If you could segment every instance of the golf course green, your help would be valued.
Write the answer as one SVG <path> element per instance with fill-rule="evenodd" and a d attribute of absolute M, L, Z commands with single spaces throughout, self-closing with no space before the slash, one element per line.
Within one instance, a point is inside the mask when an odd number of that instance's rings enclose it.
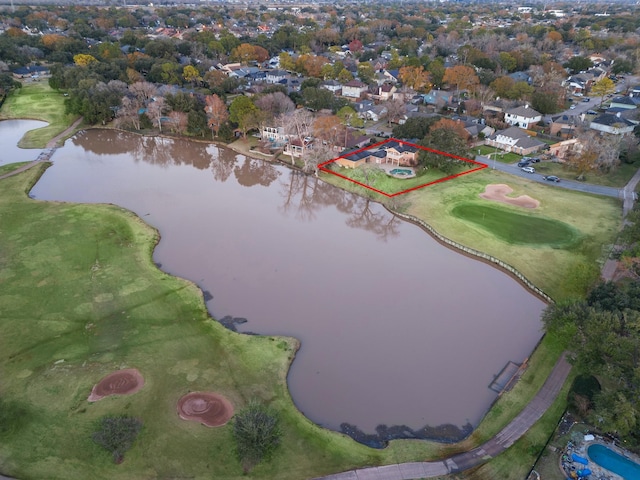
<path fill-rule="evenodd" d="M 470 203 L 457 205 L 452 209 L 451 213 L 458 218 L 474 224 L 498 237 L 509 244 L 534 245 L 557 247 L 569 247 L 578 240 L 580 234 L 568 225 L 557 220 L 521 214 L 505 208 Z"/>

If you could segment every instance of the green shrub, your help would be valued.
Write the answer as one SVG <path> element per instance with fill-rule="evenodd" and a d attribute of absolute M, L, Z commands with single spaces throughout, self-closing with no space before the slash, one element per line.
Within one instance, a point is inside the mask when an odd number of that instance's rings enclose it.
<path fill-rule="evenodd" d="M 142 422 L 138 419 L 122 415 L 123 416 L 105 416 L 100 421 L 100 429 L 92 434 L 93 441 L 107 450 L 112 453 L 115 463 L 121 463 L 124 459 L 124 453 L 131 448 L 142 426 Z"/>
<path fill-rule="evenodd" d="M 234 421 L 234 437 L 236 444 L 236 452 L 246 472 L 263 460 L 269 460 L 279 445 L 282 434 L 277 415 L 266 406 L 256 401 L 251 401 L 248 406 L 237 414 Z"/>

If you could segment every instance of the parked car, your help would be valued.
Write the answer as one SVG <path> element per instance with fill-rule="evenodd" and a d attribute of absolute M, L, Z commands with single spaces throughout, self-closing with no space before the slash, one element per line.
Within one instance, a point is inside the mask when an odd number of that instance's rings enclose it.
<path fill-rule="evenodd" d="M 527 157 L 530 162 L 534 163 L 538 163 L 542 160 L 538 157 Z"/>
<path fill-rule="evenodd" d="M 572 104 L 570 107 L 570 109 L 575 109 L 576 108 L 576 104 Z"/>
<path fill-rule="evenodd" d="M 597 115 L 598 113 L 596 111 L 592 110 L 588 110 L 586 113 L 590 115 Z"/>
<path fill-rule="evenodd" d="M 526 173 L 535 173 L 535 168 L 534 168 L 530 166 L 524 166 L 526 167 L 522 167 L 521 170 Z"/>
<path fill-rule="evenodd" d="M 523 158 L 522 160 L 518 162 L 517 166 L 520 167 L 525 167 L 530 165 L 531 164 L 531 160 L 527 158 Z"/>
<path fill-rule="evenodd" d="M 588 103 L 590 102 L 590 98 L 587 97 L 583 99 L 582 102 L 584 103 Z"/>
<path fill-rule="evenodd" d="M 543 176 L 544 180 L 554 182 L 560 182 L 560 178 L 554 175 L 549 175 L 547 176 Z"/>

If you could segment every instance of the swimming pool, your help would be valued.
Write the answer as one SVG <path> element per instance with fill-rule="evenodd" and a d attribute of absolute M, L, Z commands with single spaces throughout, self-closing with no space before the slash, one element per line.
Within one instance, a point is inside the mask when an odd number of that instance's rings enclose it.
<path fill-rule="evenodd" d="M 413 171 L 408 169 L 400 169 L 396 168 L 389 171 L 391 172 L 388 173 L 395 175 L 412 175 L 413 173 Z"/>
<path fill-rule="evenodd" d="M 602 467 L 621 476 L 626 480 L 636 480 L 640 478 L 640 465 L 622 456 L 603 445 L 597 444 L 593 444 L 588 447 L 587 452 L 591 460 Z"/>

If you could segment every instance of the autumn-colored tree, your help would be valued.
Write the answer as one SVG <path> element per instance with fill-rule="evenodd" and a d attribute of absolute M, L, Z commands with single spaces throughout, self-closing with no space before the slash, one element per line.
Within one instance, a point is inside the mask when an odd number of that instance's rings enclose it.
<path fill-rule="evenodd" d="M 269 51 L 259 45 L 255 45 L 254 48 L 254 53 L 255 61 L 262 63 L 269 59 L 270 57 Z"/>
<path fill-rule="evenodd" d="M 489 85 L 493 90 L 498 97 L 505 98 L 509 98 L 509 92 L 513 87 L 515 83 L 514 79 L 508 76 L 503 76 L 497 78 L 493 81 Z"/>
<path fill-rule="evenodd" d="M 347 127 L 344 125 L 339 117 L 335 115 L 327 115 L 319 117 L 314 121 L 312 129 L 314 137 L 329 143 L 331 146 L 338 144 L 338 139 L 342 138 L 346 133 Z"/>
<path fill-rule="evenodd" d="M 549 40 L 555 43 L 561 42 L 563 38 L 561 33 L 557 31 L 553 30 L 548 32 L 547 37 Z"/>
<path fill-rule="evenodd" d="M 430 76 L 429 72 L 424 70 L 424 66 L 419 66 L 415 67 L 411 66 L 400 67 L 399 74 L 402 83 L 418 92 L 427 93 L 431 90 L 432 86 L 429 80 Z"/>
<path fill-rule="evenodd" d="M 459 121 L 454 120 L 446 118 L 442 118 L 434 124 L 432 126 L 430 129 L 430 133 L 431 133 L 439 129 L 449 130 L 454 132 L 461 138 L 466 141 L 470 140 L 470 135 L 465 129 L 463 124 Z"/>
<path fill-rule="evenodd" d="M 361 62 L 357 68 L 357 74 L 360 80 L 364 83 L 368 84 L 372 82 L 375 72 L 374 67 L 368 62 Z"/>
<path fill-rule="evenodd" d="M 225 73 L 219 70 L 208 70 L 204 75 L 204 80 L 209 86 L 209 88 L 213 89 L 222 88 L 223 83 L 229 78 Z"/>
<path fill-rule="evenodd" d="M 281 52 L 279 55 L 279 64 L 281 69 L 288 71 L 294 71 L 295 69 L 295 63 L 290 54 L 286 52 Z"/>
<path fill-rule="evenodd" d="M 338 75 L 337 80 L 343 84 L 347 83 L 352 80 L 354 79 L 353 75 L 350 71 L 345 68 L 343 68 Z"/>
<path fill-rule="evenodd" d="M 205 96 L 205 111 L 207 115 L 208 125 L 212 132 L 212 136 L 217 137 L 220 127 L 229 119 L 229 114 L 225 103 L 217 94 Z"/>
<path fill-rule="evenodd" d="M 349 50 L 354 53 L 357 53 L 363 50 L 363 45 L 361 41 L 356 38 L 352 40 L 349 44 Z"/>
<path fill-rule="evenodd" d="M 451 85 L 455 85 L 458 98 L 461 90 L 472 90 L 475 86 L 479 84 L 479 79 L 473 68 L 462 65 L 456 65 L 458 66 L 446 68 L 443 78 L 443 82 Z"/>
<path fill-rule="evenodd" d="M 299 56 L 295 64 L 296 65 L 295 70 L 302 73 L 305 73 L 309 76 L 318 78 L 322 78 L 322 66 L 328 62 L 327 58 L 319 56 L 307 54 L 304 54 Z"/>
<path fill-rule="evenodd" d="M 41 36 L 41 40 L 44 47 L 51 50 L 57 50 L 58 45 L 65 41 L 65 37 L 59 34 L 46 34 Z"/>
<path fill-rule="evenodd" d="M 132 68 L 127 68 L 126 71 L 127 78 L 130 84 L 131 83 L 140 82 L 144 81 L 144 78 L 142 74 L 136 70 Z"/>
<path fill-rule="evenodd" d="M 600 80 L 594 83 L 591 88 L 591 93 L 601 97 L 601 101 L 604 101 L 604 97 L 609 94 L 615 92 L 615 84 L 612 80 L 607 77 L 605 77 Z"/>
<path fill-rule="evenodd" d="M 74 63 L 79 66 L 86 66 L 90 64 L 98 61 L 96 58 L 89 54 L 77 54 L 73 56 Z"/>
<path fill-rule="evenodd" d="M 186 81 L 194 85 L 200 82 L 202 79 L 200 76 L 199 72 L 194 66 L 190 65 L 186 65 L 183 69 L 182 75 L 185 80 Z"/>
<path fill-rule="evenodd" d="M 245 65 L 252 61 L 256 61 L 255 48 L 253 45 L 247 43 L 243 43 L 235 47 L 231 52 L 230 60 L 237 61 Z"/>

